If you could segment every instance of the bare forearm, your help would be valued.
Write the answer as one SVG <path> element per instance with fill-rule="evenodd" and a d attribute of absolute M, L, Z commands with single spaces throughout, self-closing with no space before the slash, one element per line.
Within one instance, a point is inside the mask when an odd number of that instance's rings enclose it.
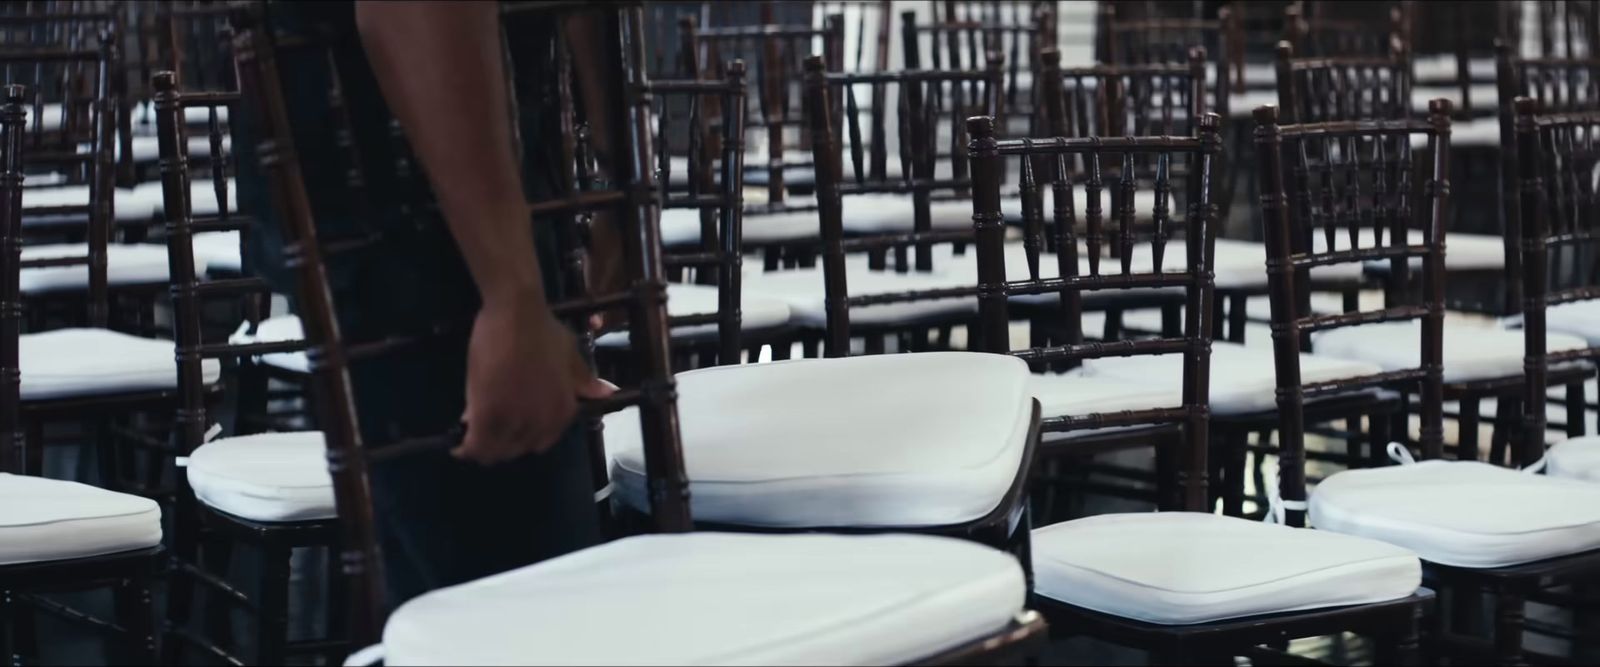
<path fill-rule="evenodd" d="M 385 96 L 428 175 L 448 225 L 473 276 L 485 305 L 507 300 L 544 300 L 538 261 L 528 226 L 529 214 L 517 167 L 499 36 L 498 2 L 365 2 L 357 2 L 356 15 L 363 43 Z"/>

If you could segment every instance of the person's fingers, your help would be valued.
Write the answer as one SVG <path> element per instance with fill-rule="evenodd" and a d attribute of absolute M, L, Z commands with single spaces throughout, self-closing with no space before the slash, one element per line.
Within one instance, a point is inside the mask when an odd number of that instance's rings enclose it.
<path fill-rule="evenodd" d="M 579 398 L 589 400 L 598 400 L 610 397 L 618 390 L 617 386 L 597 377 L 591 376 L 584 380 L 580 380 L 575 387 L 575 393 Z"/>

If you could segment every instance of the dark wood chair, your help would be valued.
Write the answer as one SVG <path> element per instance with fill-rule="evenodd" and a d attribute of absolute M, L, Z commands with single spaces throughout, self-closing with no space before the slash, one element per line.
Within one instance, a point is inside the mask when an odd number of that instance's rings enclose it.
<path fill-rule="evenodd" d="M 824 291 L 808 300 L 810 321 L 825 320 L 829 338 L 826 358 L 691 371 L 677 375 L 683 441 L 699 526 L 734 531 L 913 532 L 967 538 L 1012 552 L 1025 561 L 1025 500 L 1029 466 L 1036 437 L 1037 405 L 1028 394 L 1022 365 L 1001 358 L 951 351 L 848 357 L 848 324 L 835 306 L 847 300 L 833 286 L 845 246 L 840 215 L 842 191 L 879 193 L 865 177 L 865 146 L 852 153 L 859 181 L 841 184 L 843 151 L 831 124 L 837 111 L 830 94 L 860 84 L 887 85 L 889 96 L 906 95 L 921 137 L 936 95 L 959 97 L 959 84 L 982 79 L 989 109 L 1000 92 L 998 62 L 982 73 L 897 71 L 869 74 L 829 74 L 818 56 L 808 59 L 807 114 L 811 120 L 825 237 L 824 272 L 786 272 Z M 626 415 L 607 420 L 608 445 L 614 457 L 612 481 L 621 505 L 636 514 L 646 511 L 642 446 Z M 901 301 L 901 290 L 928 286 L 930 278 L 876 270 L 899 288 L 851 299 Z M 862 246 L 891 237 L 912 244 L 940 238 L 972 238 L 969 230 L 945 230 L 860 237 Z M 929 141 L 907 146 L 910 173 L 921 175 L 930 167 Z M 932 179 L 912 182 L 900 195 L 927 200 Z M 969 399 L 956 385 L 980 395 L 982 407 L 956 408 Z M 950 468 L 951 460 L 988 460 L 977 468 Z M 735 417 L 738 427 L 729 429 L 729 415 L 769 415 L 755 420 Z M 769 288 L 781 273 L 752 284 L 750 289 Z M 931 318 L 913 314 L 908 319 L 925 327 Z M 954 309 L 969 319 L 970 305 Z M 888 325 L 877 325 L 880 344 Z M 960 279 L 941 279 L 940 284 L 957 285 Z"/>
<path fill-rule="evenodd" d="M 23 384 L 40 380 L 25 376 L 20 292 L 22 193 L 27 93 L 21 85 L 6 86 L 4 104 L 0 109 L 0 243 L 4 277 L 0 284 L 0 393 L 0 486 L 8 499 L 4 556 L 0 558 L 0 655 L 15 665 L 39 659 L 36 613 L 42 611 L 114 636 L 113 658 L 133 664 L 155 662 L 157 639 L 151 591 L 162 560 L 161 510 L 155 501 L 72 482 L 46 479 L 38 475 L 38 441 Z M 98 588 L 114 589 L 116 619 L 110 621 L 91 616 L 39 595 Z M 28 366 L 39 367 L 36 358 Z"/>
<path fill-rule="evenodd" d="M 1384 56 L 1395 54 L 1408 59 L 1413 7 L 1410 2 L 1360 3 L 1352 6 L 1347 3 L 1301 0 L 1285 8 L 1285 33 L 1283 39 L 1291 44 L 1297 53 L 1318 57 L 1343 56 Z"/>
<path fill-rule="evenodd" d="M 1006 59 L 1002 101 L 1007 111 L 1006 117 L 1021 132 L 1036 132 L 1046 122 L 1041 118 L 1036 76 L 1041 66 L 1040 51 L 1055 47 L 1056 21 L 1052 2 L 1012 2 L 972 3 L 947 1 L 936 5 L 936 19 L 926 23 L 919 22 L 914 11 L 902 12 L 901 32 L 905 69 L 954 70 L 977 69 L 983 66 L 991 53 L 1003 54 Z"/>
<path fill-rule="evenodd" d="M 1205 187 L 1214 155 L 1220 151 L 1219 118 L 1213 113 L 1197 124 L 1191 136 L 1055 138 L 996 140 L 990 118 L 973 119 L 974 219 L 977 226 L 982 326 L 978 349 L 1016 355 L 1043 370 L 1050 361 L 1165 355 L 1177 362 L 1160 375 L 1176 385 L 1163 390 L 1148 380 L 1134 384 L 1144 402 L 1103 403 L 1089 399 L 1048 414 L 1043 429 L 1073 432 L 1120 428 L 1148 425 L 1164 428 L 1147 436 L 1167 441 L 1158 454 L 1171 480 L 1160 508 L 1190 511 L 1103 515 L 1049 525 L 1033 530 L 1034 602 L 1060 636 L 1079 634 L 1153 651 L 1153 663 L 1201 663 L 1256 653 L 1256 646 L 1287 638 L 1354 631 L 1382 637 L 1392 659 L 1415 661 L 1417 616 L 1427 597 L 1415 591 L 1419 578 L 1416 558 L 1390 546 L 1208 514 L 1207 482 L 1211 272 L 1215 211 Z M 1004 245 L 999 175 L 1006 160 L 1021 169 L 1024 192 L 1038 187 L 1033 161 L 1047 158 L 1056 217 L 1075 218 L 1065 161 L 1079 155 L 1092 167 L 1121 164 L 1117 178 L 1106 186 L 1124 190 L 1124 202 L 1133 202 L 1135 161 L 1166 163 L 1152 184 L 1157 194 L 1150 228 L 1138 229 L 1132 203 L 1126 203 L 1105 221 L 1092 203 L 1085 213 L 1090 230 L 1106 225 L 1125 248 L 1149 244 L 1150 258 L 1134 266 L 1133 254 L 1080 271 L 1072 225 L 1057 226 L 1058 276 L 1042 273 L 1037 252 L 1027 251 L 1027 270 L 1011 279 Z M 1066 309 L 1075 308 L 1084 291 L 1168 288 L 1185 293 L 1185 322 L 1179 335 L 1137 340 L 1063 344 L 1010 352 L 1007 307 L 1015 295 L 1058 293 Z M 1292 553 L 1340 554 L 1342 561 L 1389 560 L 1398 572 L 1379 589 L 1351 597 L 1337 585 L 1297 585 L 1288 597 L 1225 601 L 1182 601 L 1161 592 L 1174 585 L 1191 592 L 1257 584 L 1239 579 L 1213 585 L 1245 569 L 1264 583 L 1280 575 L 1237 564 L 1238 545 L 1255 540 L 1272 543 L 1272 558 L 1300 562 Z M 1181 585 L 1159 558 L 1129 558 L 1134 553 L 1169 554 L 1181 549 L 1187 555 Z M 1099 399 L 1117 384 L 1090 372 L 1077 379 Z M 1172 163 L 1186 165 L 1181 187 L 1172 183 Z M 1103 184 L 1092 178 L 1085 186 L 1091 203 Z M 1039 206 L 1029 204 L 1024 216 L 1038 221 L 1045 215 Z M 1054 446 L 1067 454 L 1078 444 L 1069 439 Z M 1176 205 L 1172 195 L 1181 188 L 1185 195 Z M 1091 258 L 1099 242 L 1088 239 Z"/>
<path fill-rule="evenodd" d="M 799 82 L 802 75 L 801 60 L 813 50 L 813 43 L 820 39 L 830 71 L 842 71 L 845 51 L 843 18 L 840 14 L 825 17 L 822 26 L 777 23 L 772 19 L 773 4 L 764 3 L 761 24 L 734 26 L 698 26 L 691 22 L 683 25 L 685 45 L 692 42 L 703 55 L 698 55 L 695 62 L 716 66 L 737 59 L 750 63 L 754 71 L 748 82 L 750 89 L 747 100 L 756 104 L 746 128 L 756 131 L 762 143 L 748 144 L 755 156 L 764 156 L 764 161 L 750 160 L 752 169 L 745 177 L 747 185 L 766 186 L 767 201 L 755 206 L 747 205 L 747 212 L 755 213 L 767 209 L 784 211 L 787 194 L 808 194 L 813 186 L 806 177 L 809 165 L 803 159 L 810 146 L 809 130 L 799 108 Z M 700 78 L 696 72 L 681 72 L 681 78 Z M 792 150 L 800 160 L 790 159 L 785 155 Z"/>
<path fill-rule="evenodd" d="M 683 192 L 668 190 L 663 198 L 661 225 L 668 272 L 681 280 L 669 285 L 669 325 L 673 328 L 674 368 L 684 369 L 741 363 L 748 348 L 753 361 L 764 346 L 771 345 L 774 358 L 786 358 L 789 353 L 789 307 L 780 300 L 742 294 L 743 238 L 743 176 L 745 101 L 744 63 L 735 60 L 723 80 L 654 80 L 649 83 L 655 106 L 658 175 L 662 183 L 672 182 L 672 137 L 686 133 L 687 181 Z M 628 382 L 627 367 L 605 363 L 608 352 L 627 348 L 625 331 L 603 332 L 596 341 L 604 376 Z M 693 272 L 692 282 L 681 282 L 684 273 Z"/>
<path fill-rule="evenodd" d="M 209 279 L 199 270 L 194 240 L 197 234 L 242 232 L 254 224 L 249 218 L 229 215 L 224 205 L 210 215 L 196 215 L 187 155 L 189 110 L 202 109 L 211 117 L 209 142 L 221 147 L 220 110 L 237 108 L 238 93 L 179 92 L 176 72 L 160 72 L 153 81 L 156 120 L 161 141 L 168 252 L 173 298 L 173 332 L 177 350 L 179 405 L 174 422 L 176 454 L 184 463 L 175 470 L 173 559 L 169 581 L 165 661 L 175 663 L 191 648 L 225 660 L 244 661 L 235 654 L 230 619 L 236 609 L 249 613 L 255 629 L 253 662 L 270 665 L 304 654 L 342 657 L 346 652 L 339 630 L 345 616 L 335 608 L 327 615 L 332 624 L 325 639 L 289 641 L 290 558 L 294 548 L 328 548 L 331 562 L 337 533 L 331 483 L 327 477 L 322 433 L 314 431 L 260 434 L 217 438 L 210 416 L 215 396 L 201 369 L 206 360 L 230 360 L 248 356 L 302 351 L 303 340 L 235 344 L 209 341 L 202 328 L 202 313 L 208 300 L 249 298 L 269 290 L 260 278 Z M 248 596 L 228 579 L 233 547 L 242 543 L 260 553 L 262 566 L 254 595 Z M 207 628 L 203 634 L 190 627 L 196 583 L 203 592 Z M 333 602 L 343 602 L 336 567 L 328 571 Z M 216 195 L 226 201 L 227 190 L 215 179 Z"/>
<path fill-rule="evenodd" d="M 1290 521 L 1300 521 L 1302 509 L 1317 531 L 1348 534 L 1387 542 L 1413 551 L 1422 558 L 1425 584 L 1456 597 L 1487 592 L 1493 597 L 1493 642 L 1475 638 L 1461 645 L 1456 628 L 1443 613 L 1432 637 L 1444 655 L 1479 656 L 1491 649 L 1496 662 L 1518 665 L 1530 658 L 1523 652 L 1523 607 L 1526 594 L 1552 578 L 1593 575 L 1600 539 L 1552 540 L 1553 533 L 1600 520 L 1600 515 L 1587 509 L 1600 494 L 1592 485 L 1540 477 L 1472 460 L 1440 461 L 1444 452 L 1443 403 L 1451 398 L 1448 378 L 1475 357 L 1456 354 L 1444 303 L 1450 104 L 1439 99 L 1426 120 L 1381 120 L 1279 125 L 1275 108 L 1258 110 L 1261 160 L 1272 167 L 1263 173 L 1264 213 L 1271 224 L 1274 334 L 1284 438 L 1281 450 L 1289 465 L 1304 449 L 1301 405 L 1307 396 L 1351 388 L 1356 381 L 1305 382 L 1295 361 L 1309 336 L 1319 350 L 1342 332 L 1374 326 L 1390 328 L 1385 344 L 1400 351 L 1399 340 L 1416 336 L 1416 348 L 1407 345 L 1382 372 L 1358 382 L 1419 396 L 1421 462 L 1413 463 L 1407 447 L 1392 443 L 1390 451 L 1406 465 L 1339 472 L 1321 481 L 1304 504 L 1303 481 L 1285 475 L 1282 486 L 1283 506 Z M 1316 232 L 1315 219 L 1330 212 L 1324 204 L 1295 195 L 1298 176 L 1336 168 L 1354 155 L 1316 151 L 1310 160 L 1301 145 L 1327 142 L 1349 137 L 1366 144 L 1390 143 L 1387 151 L 1428 155 L 1430 165 L 1415 178 L 1385 192 L 1388 199 L 1404 194 L 1413 205 L 1401 215 L 1385 214 L 1368 222 L 1383 232 L 1369 245 L 1341 250 L 1311 250 L 1305 236 Z M 1387 260 L 1397 273 L 1407 270 L 1412 258 L 1421 258 L 1421 295 L 1409 300 L 1392 299 L 1385 309 L 1329 316 L 1303 314 L 1297 282 L 1308 268 L 1333 262 Z M 1553 523 L 1530 507 L 1562 507 Z M 1404 234 L 1413 224 L 1423 227 L 1421 240 Z M 1514 507 L 1520 518 L 1506 523 L 1502 510 Z M 1347 225 L 1334 233 L 1355 235 L 1354 226 Z M 1456 538 L 1472 534 L 1470 546 Z"/>
<path fill-rule="evenodd" d="M 1592 58 L 1596 56 L 1596 45 L 1600 43 L 1600 4 L 1590 0 L 1536 0 L 1533 4 L 1533 24 L 1526 22 L 1523 11 L 1508 12 L 1508 20 L 1504 35 L 1508 42 L 1520 47 L 1525 43 L 1531 43 L 1531 48 L 1525 49 L 1530 56 L 1554 58 Z"/>
<path fill-rule="evenodd" d="M 571 178 L 559 198 L 534 203 L 536 213 L 571 220 L 592 211 L 612 211 L 623 225 L 630 290 L 615 294 L 591 294 L 558 303 L 556 313 L 582 323 L 596 311 L 626 305 L 643 382 L 587 407 L 595 414 L 636 406 L 647 473 L 652 526 L 659 534 L 625 539 L 417 598 L 384 619 L 371 501 L 367 494 L 366 470 L 401 456 L 456 444 L 460 433 L 425 435 L 397 442 L 363 442 L 352 407 L 348 365 L 398 347 L 426 343 L 426 336 L 370 342 L 340 340 L 323 262 L 327 248 L 319 242 L 287 123 L 272 39 L 249 14 L 240 18 L 240 76 L 245 99 L 257 101 L 267 125 L 261 158 L 294 252 L 316 386 L 318 420 L 326 435 L 341 529 L 341 559 L 352 587 L 352 638 L 362 644 L 384 640 L 387 658 L 395 662 L 471 661 L 518 662 L 582 657 L 601 662 L 633 662 L 652 656 L 691 663 L 712 660 L 927 663 L 986 662 L 1033 651 L 1043 633 L 1042 623 L 1015 604 L 1001 617 L 966 606 L 957 615 L 984 619 L 958 630 L 912 613 L 925 605 L 901 606 L 907 595 L 935 585 L 940 592 L 968 583 L 984 569 L 1020 585 L 1021 571 L 1010 557 L 968 542 L 917 536 L 756 535 L 682 534 L 692 526 L 675 396 L 684 387 L 670 372 L 667 316 L 648 123 L 650 107 L 645 91 L 642 13 L 636 5 L 605 12 L 607 41 L 615 40 L 621 68 L 606 80 L 625 104 L 603 110 L 622 135 L 646 140 L 619 142 L 612 186 L 581 191 Z M 778 638 L 792 636 L 794 614 L 812 614 L 808 599 L 821 579 L 845 583 L 851 600 L 878 599 L 878 593 L 858 585 L 875 577 L 897 595 L 897 602 L 872 608 L 871 619 L 899 618 L 892 631 L 861 635 L 808 634 L 806 647 L 792 649 Z M 714 561 L 732 556 L 742 565 L 739 571 L 759 578 L 733 588 L 740 601 L 757 589 L 756 606 L 690 604 L 677 586 L 709 564 L 728 576 Z M 571 582 L 575 567 L 593 577 L 583 593 L 587 600 L 615 599 L 615 604 L 570 605 L 544 593 L 512 594 L 520 611 L 503 609 L 483 592 L 544 590 Z M 666 628 L 659 641 L 594 643 L 583 637 L 619 627 L 647 633 Z M 856 628 L 859 607 L 825 596 L 831 627 Z M 737 622 L 745 639 L 775 637 L 754 650 L 728 646 L 725 623 Z M 942 573 L 910 585 L 895 574 L 913 561 Z M 905 640 L 917 619 L 941 636 L 932 644 Z M 554 610 L 551 622 L 529 627 L 522 620 Z M 761 610 L 785 609 L 785 618 L 764 622 Z M 582 164 L 575 150 L 561 149 L 566 165 Z M 514 11 L 551 11 L 535 5 Z M 718 374 L 743 367 L 701 371 Z"/>

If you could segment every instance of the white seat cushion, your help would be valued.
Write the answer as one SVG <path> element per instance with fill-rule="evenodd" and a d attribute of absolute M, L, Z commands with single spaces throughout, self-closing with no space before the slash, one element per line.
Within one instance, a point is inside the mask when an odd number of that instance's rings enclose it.
<path fill-rule="evenodd" d="M 1600 482 L 1600 436 L 1585 436 L 1566 440 L 1550 447 L 1545 454 L 1546 472 L 1549 476 L 1584 480 L 1592 482 Z"/>
<path fill-rule="evenodd" d="M 771 243 L 820 238 L 820 220 L 818 211 L 811 209 L 767 214 L 745 214 L 742 220 L 743 242 L 748 243 Z M 674 208 L 662 211 L 660 219 L 661 235 L 665 246 L 694 245 L 701 241 L 699 209 Z"/>
<path fill-rule="evenodd" d="M 117 393 L 176 389 L 177 372 L 174 360 L 175 347 L 172 341 L 147 339 L 102 329 L 86 328 L 68 328 L 20 336 L 21 397 L 25 400 L 41 400 Z M 207 360 L 201 365 L 204 382 L 216 382 L 220 375 L 220 366 L 216 360 Z"/>
<path fill-rule="evenodd" d="M 1446 565 L 1473 568 L 1491 568 L 1530 562 L 1600 548 L 1600 486 L 1578 481 L 1536 475 L 1473 461 L 1426 461 L 1417 464 L 1340 472 L 1326 479 L 1313 492 L 1310 504 L 1310 522 L 1319 529 L 1381 540 L 1413 550 L 1425 560 Z"/>
<path fill-rule="evenodd" d="M 1446 316 L 1443 329 L 1443 378 L 1447 383 L 1522 375 L 1524 333 L 1495 326 L 1463 322 Z M 1416 369 L 1420 364 L 1421 322 L 1413 320 L 1346 327 L 1313 334 L 1313 352 L 1319 355 L 1372 362 L 1386 370 Z M 1548 349 L 1553 352 L 1587 347 L 1583 339 L 1551 332 L 1547 338 Z"/>
<path fill-rule="evenodd" d="M 1272 347 L 1252 347 L 1224 342 L 1214 342 L 1210 366 L 1210 406 L 1213 415 L 1230 415 L 1247 414 L 1276 409 L 1276 376 Z M 1182 354 L 1088 359 L 1082 368 L 1091 376 L 1117 378 L 1149 389 L 1151 378 L 1172 379 L 1166 384 L 1176 384 L 1182 374 Z M 1376 374 L 1383 370 L 1375 363 L 1302 353 L 1299 358 L 1302 382 L 1311 383 Z"/>
<path fill-rule="evenodd" d="M 803 360 L 694 370 L 677 375 L 678 407 L 694 517 L 707 522 L 772 527 L 899 527 L 951 525 L 979 518 L 995 508 L 1018 475 L 1031 423 L 1026 364 L 1010 356 L 963 352 L 928 353 Z M 629 409 L 606 416 L 605 427 L 617 497 L 634 508 L 648 508 L 637 410 Z"/>
<path fill-rule="evenodd" d="M 1415 553 L 1382 542 L 1325 532 L 1192 512 L 1101 515 L 1057 524 L 1032 531 L 1032 548 L 1037 595 L 1120 617 L 1164 625 L 1186 625 L 1250 616 L 1396 600 L 1413 594 L 1421 583 L 1421 565 Z"/>
<path fill-rule="evenodd" d="M 1452 124 L 1451 131 L 1451 143 L 1452 149 L 1457 146 L 1498 148 L 1501 139 L 1500 134 L 1501 128 L 1497 117 L 1483 117 Z M 1474 105 L 1482 103 L 1492 105 L 1496 103 L 1496 97 L 1491 97 L 1486 101 L 1474 98 Z M 1453 241 L 1454 234 L 1447 242 Z"/>
<path fill-rule="evenodd" d="M 198 447 L 190 455 L 186 475 L 197 497 L 210 508 L 247 519 L 269 522 L 301 521 L 334 518 L 336 514 L 331 477 L 329 473 L 323 434 L 317 431 L 257 434 L 216 440 Z"/>
<path fill-rule="evenodd" d="M 1446 236 L 1445 264 L 1447 270 L 1462 271 L 1503 270 L 1505 251 L 1504 241 L 1498 236 L 1462 233 L 1451 233 Z M 1324 232 L 1320 229 L 1312 231 L 1313 251 L 1318 253 L 1327 252 L 1327 244 Z M 1338 250 L 1347 250 L 1351 247 L 1347 229 L 1336 229 L 1334 248 Z M 1371 228 L 1361 228 L 1357 240 L 1361 248 L 1374 248 L 1374 235 Z M 1407 243 L 1422 245 L 1425 235 L 1421 229 L 1408 229 Z M 1366 263 L 1369 269 L 1382 271 L 1388 268 L 1389 260 L 1379 260 Z M 1422 258 L 1412 258 L 1409 264 L 1414 269 L 1421 269 Z M 1389 231 L 1385 229 L 1384 240 L 1387 245 L 1391 241 Z"/>
<path fill-rule="evenodd" d="M 212 216 L 219 212 L 215 189 L 215 181 L 208 179 L 191 181 L 190 201 L 191 215 L 198 216 Z M 165 213 L 165 202 L 163 194 L 163 184 L 159 181 L 150 181 L 134 186 L 133 191 L 137 196 L 152 198 L 157 213 Z M 237 210 L 237 191 L 232 178 L 225 180 L 226 186 L 228 209 L 230 213 Z"/>
<path fill-rule="evenodd" d="M 108 244 L 106 254 L 107 285 L 114 286 L 158 285 L 169 282 L 167 250 L 164 245 L 148 244 Z M 85 263 L 80 265 L 25 268 L 20 273 L 20 289 L 25 294 L 37 294 L 61 291 L 87 290 L 89 281 L 89 268 Z M 87 257 L 88 249 L 86 244 L 79 243 L 26 245 L 21 252 L 24 259 L 41 259 Z"/>
<path fill-rule="evenodd" d="M 59 221 L 61 216 L 28 214 L 28 209 L 88 206 L 90 202 L 90 187 L 86 184 L 23 188 L 24 214 L 25 227 Z M 113 215 L 116 221 L 127 222 L 141 222 L 153 219 L 161 204 L 161 195 L 159 189 L 119 189 L 113 192 Z M 82 219 L 84 213 L 69 218 Z"/>
<path fill-rule="evenodd" d="M 192 236 L 192 245 L 197 263 L 196 270 L 203 269 L 207 272 L 227 271 L 236 273 L 242 270 L 240 233 L 235 231 L 205 232 Z"/>
<path fill-rule="evenodd" d="M 302 324 L 298 316 L 290 314 L 271 317 L 260 322 L 254 335 L 248 333 L 248 322 L 242 322 L 239 328 L 229 337 L 229 343 L 237 345 L 257 343 L 295 341 L 304 339 Z M 258 356 L 256 360 L 260 363 L 296 373 L 309 373 L 309 361 L 304 351 L 294 351 L 292 352 L 276 352 Z"/>
<path fill-rule="evenodd" d="M 1266 249 L 1262 243 L 1225 239 L 1217 239 L 1215 243 L 1215 263 L 1216 288 L 1221 289 L 1266 289 L 1268 282 L 1265 268 L 1266 262 Z M 1357 281 L 1362 277 L 1363 267 L 1355 262 L 1314 268 L 1311 273 L 1315 281 Z M 1180 244 L 1177 250 L 1177 261 L 1182 262 L 1185 258 Z M 1169 254 L 1173 252 L 1169 245 Z"/>
<path fill-rule="evenodd" d="M 1545 313 L 1547 330 L 1580 337 L 1592 345 L 1600 345 L 1600 300 L 1583 300 L 1548 306 Z"/>
<path fill-rule="evenodd" d="M 954 539 L 911 535 L 758 535 L 703 533 L 633 536 L 534 565 L 422 595 L 396 609 L 383 632 L 387 665 L 699 665 L 906 664 L 1003 630 L 1022 609 L 1026 592 L 1021 569 L 1013 558 L 989 547 Z"/>
<path fill-rule="evenodd" d="M 1042 417 L 1076 416 L 1132 410 L 1178 407 L 1182 405 L 1181 384 L 1177 376 L 1160 376 L 1160 381 L 1154 382 L 1148 377 L 1135 381 L 1113 376 L 1093 376 L 1081 368 L 1061 373 L 1030 374 L 1029 387 L 1033 397 L 1040 401 Z"/>
<path fill-rule="evenodd" d="M 667 286 L 667 304 L 669 317 L 676 317 L 715 313 L 719 312 L 719 291 L 716 286 L 672 283 Z M 788 322 L 790 315 L 789 306 L 781 300 L 767 297 L 741 290 L 741 331 L 751 331 L 780 326 Z M 717 324 L 712 323 L 672 328 L 671 337 L 680 339 L 713 338 L 717 336 Z M 628 343 L 628 331 L 615 331 L 603 335 L 594 340 L 597 346 L 613 348 L 627 347 Z"/>
<path fill-rule="evenodd" d="M 744 294 L 781 300 L 789 306 L 795 323 L 802 326 L 824 328 L 827 321 L 824 299 L 824 274 L 821 266 L 807 269 L 747 274 L 743 288 Z M 923 300 L 854 307 L 849 309 L 852 325 L 889 325 L 937 317 L 976 314 L 977 306 L 976 297 L 953 297 L 933 300 Z M 847 263 L 847 289 L 851 296 L 968 286 L 973 283 L 936 273 L 898 273 L 891 271 L 871 271 L 863 262 Z"/>
<path fill-rule="evenodd" d="M 1414 58 L 1414 74 L 1418 80 L 1432 80 L 1441 79 L 1456 82 L 1458 75 L 1458 64 L 1454 54 L 1437 54 L 1435 55 L 1421 55 Z M 1472 78 L 1496 77 L 1496 64 L 1493 58 L 1468 58 L 1468 73 Z M 1498 98 L 1492 90 L 1487 102 L 1492 103 Z"/>
<path fill-rule="evenodd" d="M 162 542 L 161 508 L 154 500 L 110 491 L 75 482 L 0 473 L 0 566 L 91 557 L 153 547 Z"/>

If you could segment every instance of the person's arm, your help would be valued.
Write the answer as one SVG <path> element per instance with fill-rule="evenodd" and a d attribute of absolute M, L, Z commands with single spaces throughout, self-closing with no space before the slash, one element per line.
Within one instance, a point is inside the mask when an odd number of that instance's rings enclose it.
<path fill-rule="evenodd" d="M 603 398 L 610 390 L 585 365 L 572 335 L 553 316 L 546 301 L 516 156 L 499 37 L 498 2 L 361 2 L 357 3 L 356 16 L 361 38 L 382 89 L 429 178 L 447 222 L 481 295 L 482 305 L 471 334 L 466 391 L 466 438 L 453 454 L 486 464 L 504 461 L 552 447 L 576 414 L 578 398 Z"/>

